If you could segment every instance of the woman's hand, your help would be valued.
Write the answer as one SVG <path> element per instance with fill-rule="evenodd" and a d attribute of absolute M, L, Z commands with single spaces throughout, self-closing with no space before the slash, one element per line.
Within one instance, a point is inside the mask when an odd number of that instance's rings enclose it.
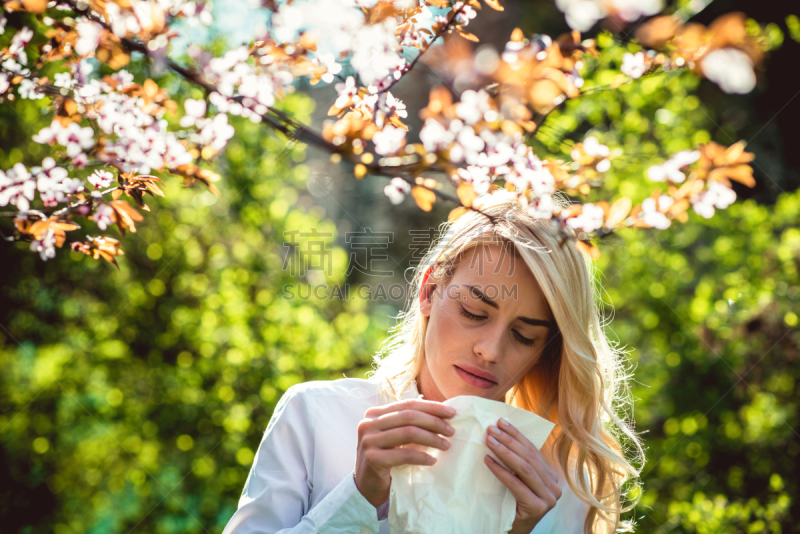
<path fill-rule="evenodd" d="M 503 418 L 498 423 L 499 428 L 490 425 L 486 442 L 490 449 L 509 467 L 510 471 L 501 465 L 489 455 L 485 455 L 485 463 L 500 481 L 511 491 L 517 502 L 516 515 L 510 534 L 529 534 L 545 514 L 554 507 L 561 496 L 561 490 L 558 485 L 559 479 L 558 475 L 547 463 L 537 448 L 523 435 Z"/>
<path fill-rule="evenodd" d="M 449 419 L 456 414 L 454 409 L 441 403 L 419 399 L 409 399 L 371 408 L 366 411 L 365 417 L 358 425 L 358 443 L 354 477 L 357 488 L 371 504 L 378 507 L 389 499 L 390 478 L 390 467 L 409 464 L 418 465 L 434 465 L 436 458 L 413 448 L 401 447 L 405 445 L 416 444 L 446 450 L 450 447 L 450 443 L 439 435 L 452 436 L 455 431 L 444 419 Z"/>

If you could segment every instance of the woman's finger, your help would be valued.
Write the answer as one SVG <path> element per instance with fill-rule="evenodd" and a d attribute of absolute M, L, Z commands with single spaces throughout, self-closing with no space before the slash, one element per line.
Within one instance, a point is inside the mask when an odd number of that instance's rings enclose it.
<path fill-rule="evenodd" d="M 559 478 L 557 473 L 547 462 L 536 446 L 523 434 L 506 420 L 502 418 L 498 420 L 498 427 L 515 441 L 514 446 L 510 446 L 518 455 L 526 459 L 530 463 L 535 466 L 541 467 L 541 471 L 548 475 L 557 486 L 559 482 Z M 495 434 L 497 438 L 508 446 L 510 445 Z"/>
<path fill-rule="evenodd" d="M 489 447 L 505 464 L 511 472 L 515 475 L 534 493 L 540 498 L 549 502 L 554 496 L 552 491 L 544 479 L 549 479 L 548 477 L 544 477 L 531 465 L 495 438 L 490 434 L 487 438 L 486 442 Z"/>
<path fill-rule="evenodd" d="M 541 517 L 548 511 L 547 503 L 541 499 L 527 486 L 516 476 L 500 464 L 490 456 L 486 455 L 484 459 L 486 465 L 504 486 L 509 489 L 517 502 L 517 506 Z"/>
<path fill-rule="evenodd" d="M 452 436 L 455 432 L 453 427 L 440 417 L 416 410 L 412 409 L 404 409 L 404 410 L 392 412 L 379 416 L 375 421 L 375 429 L 381 431 L 397 427 L 412 426 L 423 428 L 431 432 L 448 436 Z"/>
<path fill-rule="evenodd" d="M 386 430 L 382 432 L 376 433 L 364 438 L 364 444 L 371 447 L 376 447 L 386 449 L 409 444 L 415 444 L 437 448 L 443 450 L 448 450 L 450 447 L 450 443 L 435 433 L 415 426 L 404 426 Z"/>
<path fill-rule="evenodd" d="M 369 408 L 366 412 L 366 417 L 379 417 L 388 413 L 406 410 L 417 410 L 439 417 L 447 419 L 455 415 L 455 409 L 439 402 L 420 399 L 408 399 L 399 401 L 376 407 Z"/>
<path fill-rule="evenodd" d="M 378 470 L 384 470 L 391 467 L 406 465 L 416 465 L 429 466 L 436 463 L 436 458 L 423 452 L 412 449 L 405 449 L 396 448 L 392 449 L 370 449 L 364 453 L 365 459 L 370 466 Z"/>

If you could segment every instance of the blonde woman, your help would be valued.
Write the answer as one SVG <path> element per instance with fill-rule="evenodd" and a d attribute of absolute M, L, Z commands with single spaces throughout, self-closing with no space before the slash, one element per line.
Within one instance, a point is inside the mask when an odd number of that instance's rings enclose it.
<path fill-rule="evenodd" d="M 535 413 L 557 424 L 541 451 L 503 419 L 488 429 L 485 443 L 509 469 L 485 455 L 486 465 L 516 498 L 517 508 L 511 534 L 570 534 L 611 532 L 632 528 L 619 519 L 627 509 L 623 484 L 639 476 L 619 440 L 624 439 L 637 451 L 636 461 L 643 458 L 641 442 L 618 412 L 623 405 L 626 379 L 619 356 L 604 336 L 587 260 L 549 220 L 536 219 L 502 191 L 482 196 L 475 203 L 493 219 L 471 211 L 444 225 L 440 240 L 421 261 L 412 282 L 413 299 L 377 355 L 370 378 L 312 382 L 291 387 L 280 400 L 264 435 L 235 513 L 225 529 L 225 534 L 386 533 L 392 466 L 433 464 L 434 457 L 407 445 L 416 444 L 448 450 L 454 431 L 447 421 L 455 411 L 441 402 L 458 395 L 473 395 L 504 402 Z"/>

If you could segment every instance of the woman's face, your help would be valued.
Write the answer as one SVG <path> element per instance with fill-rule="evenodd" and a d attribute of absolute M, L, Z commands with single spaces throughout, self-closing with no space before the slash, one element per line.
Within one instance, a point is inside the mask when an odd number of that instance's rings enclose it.
<path fill-rule="evenodd" d="M 532 369 L 541 357 L 550 329 L 555 323 L 542 291 L 522 259 L 511 255 L 508 248 L 488 243 L 478 246 L 464 255 L 450 279 L 435 286 L 428 278 L 429 270 L 423 279 L 420 295 L 420 309 L 422 314 L 429 317 L 424 343 L 425 360 L 418 378 L 420 392 L 429 400 L 442 401 L 460 395 L 472 395 L 503 401 L 507 391 Z"/>

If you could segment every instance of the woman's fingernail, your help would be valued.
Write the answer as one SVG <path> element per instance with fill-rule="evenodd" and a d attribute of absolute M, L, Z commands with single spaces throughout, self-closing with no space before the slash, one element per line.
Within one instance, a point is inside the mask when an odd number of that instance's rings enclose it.
<path fill-rule="evenodd" d="M 501 431 L 496 427 L 492 425 L 492 426 L 489 427 L 489 432 L 498 436 L 501 435 Z"/>
<path fill-rule="evenodd" d="M 489 436 L 489 441 L 494 445 L 499 445 L 499 441 L 494 438 L 493 436 Z"/>
<path fill-rule="evenodd" d="M 454 427 L 448 424 L 446 424 L 446 428 L 447 432 L 454 433 L 455 431 Z"/>
<path fill-rule="evenodd" d="M 502 418 L 499 419 L 499 424 L 504 427 L 509 427 L 510 425 L 510 423 L 506 420 Z"/>
<path fill-rule="evenodd" d="M 449 449 L 451 445 L 449 441 L 443 440 L 443 446 L 444 450 L 448 450 Z"/>
<path fill-rule="evenodd" d="M 448 406 L 446 406 L 445 412 L 450 415 L 454 415 L 456 414 L 456 410 L 452 407 Z"/>

